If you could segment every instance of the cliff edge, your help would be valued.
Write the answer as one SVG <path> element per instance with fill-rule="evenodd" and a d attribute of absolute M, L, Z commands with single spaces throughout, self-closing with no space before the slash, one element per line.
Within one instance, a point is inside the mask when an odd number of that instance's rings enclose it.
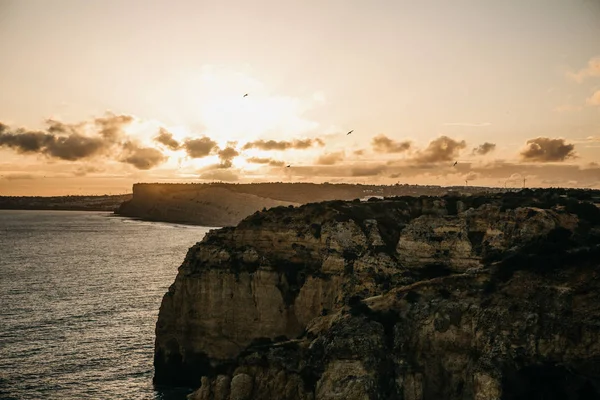
<path fill-rule="evenodd" d="M 331 201 L 295 207 L 278 207 L 246 217 L 237 227 L 214 230 L 188 252 L 175 281 L 163 298 L 156 329 L 155 383 L 198 386 L 191 399 L 313 399 L 600 399 L 600 211 L 589 191 L 530 190 L 501 195 L 461 197 L 402 197 L 364 202 Z"/>

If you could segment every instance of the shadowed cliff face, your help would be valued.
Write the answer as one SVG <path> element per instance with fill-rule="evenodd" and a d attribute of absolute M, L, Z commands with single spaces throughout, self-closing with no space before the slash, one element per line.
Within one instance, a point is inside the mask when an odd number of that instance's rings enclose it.
<path fill-rule="evenodd" d="M 581 198 L 563 197 L 550 190 L 484 197 L 398 198 L 365 202 L 331 202 L 310 204 L 297 208 L 279 207 L 247 217 L 235 228 L 216 229 L 190 249 L 176 279 L 163 300 L 156 329 L 155 382 L 163 384 L 186 384 L 200 386 L 193 399 L 523 399 L 527 398 L 568 399 L 600 398 L 600 212 L 586 191 L 573 194 Z"/>

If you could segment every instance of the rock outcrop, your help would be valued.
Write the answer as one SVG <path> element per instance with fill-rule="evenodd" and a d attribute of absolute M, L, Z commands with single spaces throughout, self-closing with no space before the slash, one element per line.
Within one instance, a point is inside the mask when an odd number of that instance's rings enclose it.
<path fill-rule="evenodd" d="M 198 400 L 268 399 L 313 400 L 346 399 L 600 399 L 600 211 L 589 192 L 572 192 L 570 198 L 548 190 L 482 197 L 396 198 L 365 202 L 327 202 L 295 207 L 279 207 L 247 217 L 237 227 L 214 230 L 189 250 L 176 279 L 163 300 L 156 329 L 155 383 L 189 385 L 200 388 L 189 397 Z"/>

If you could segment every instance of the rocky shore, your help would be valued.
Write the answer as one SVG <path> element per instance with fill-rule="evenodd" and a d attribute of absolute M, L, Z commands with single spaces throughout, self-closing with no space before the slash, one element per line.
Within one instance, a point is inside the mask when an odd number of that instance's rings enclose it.
<path fill-rule="evenodd" d="M 189 385 L 199 388 L 189 397 L 202 400 L 281 399 L 300 400 L 351 399 L 595 399 L 600 397 L 600 212 L 593 191 L 528 190 L 515 193 L 462 197 L 400 197 L 364 202 L 333 201 L 294 207 L 278 207 L 249 216 L 235 227 L 212 230 L 202 241 L 190 249 L 162 303 L 156 328 L 155 383 L 171 385 Z"/>

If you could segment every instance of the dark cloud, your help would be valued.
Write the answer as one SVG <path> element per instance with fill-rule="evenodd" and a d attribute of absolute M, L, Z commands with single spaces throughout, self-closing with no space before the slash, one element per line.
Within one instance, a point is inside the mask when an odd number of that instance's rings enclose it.
<path fill-rule="evenodd" d="M 232 161 L 235 157 L 239 155 L 239 153 L 235 148 L 231 147 L 226 147 L 225 149 L 219 150 L 218 155 L 221 161 L 220 165 L 219 163 L 219 168 L 231 168 L 232 166 Z"/>
<path fill-rule="evenodd" d="M 306 139 L 289 141 L 259 140 L 252 142 L 247 143 L 243 146 L 243 150 L 254 148 L 267 151 L 274 150 L 302 149 L 306 149 L 314 145 L 323 147 L 325 144 L 323 140 L 317 138 L 315 139 Z"/>
<path fill-rule="evenodd" d="M 53 142 L 55 138 L 53 135 L 42 132 L 38 132 L 19 130 L 11 132 L 6 125 L 2 124 L 0 127 L 0 146 L 8 147 L 14 150 L 18 153 L 41 153 L 49 144 Z"/>
<path fill-rule="evenodd" d="M 446 136 L 440 136 L 440 137 L 430 142 L 426 149 L 418 152 L 413 161 L 424 164 L 443 162 L 448 162 L 456 159 L 462 149 L 466 149 L 467 145 L 465 141 L 457 141 Z"/>
<path fill-rule="evenodd" d="M 65 137 L 55 137 L 53 141 L 48 144 L 46 148 L 46 154 L 52 157 L 59 158 L 64 160 L 73 161 L 91 157 L 100 153 L 107 149 L 111 145 L 101 138 L 93 138 L 76 134 L 72 134 Z"/>
<path fill-rule="evenodd" d="M 58 135 L 64 134 L 68 135 L 73 134 L 80 134 L 81 130 L 86 124 L 66 124 L 60 121 L 52 119 L 46 119 L 47 128 L 47 132 L 53 134 L 60 134 Z"/>
<path fill-rule="evenodd" d="M 96 118 L 94 122 L 99 129 L 99 134 L 106 139 L 110 141 L 115 141 L 124 136 L 123 127 L 133 122 L 133 117 L 128 115 L 116 115 L 110 112 L 106 112 L 105 117 Z"/>
<path fill-rule="evenodd" d="M 393 179 L 401 177 L 403 175 L 400 173 L 393 173 L 395 174 L 391 174 L 390 177 L 390 178 L 394 178 Z"/>
<path fill-rule="evenodd" d="M 71 134 L 68 136 L 58 136 L 43 132 L 36 132 L 20 130 L 13 132 L 7 132 L 5 128 L 0 131 L 0 147 L 10 147 L 18 153 L 40 153 L 48 156 L 65 160 L 72 161 L 90 157 L 100 153 L 108 148 L 113 143 L 108 143 L 101 138 L 84 136 L 77 133 Z"/>
<path fill-rule="evenodd" d="M 239 176 L 234 172 L 230 170 L 218 169 L 214 170 L 208 170 L 200 174 L 200 179 L 209 180 L 213 180 L 231 182 L 239 180 Z"/>
<path fill-rule="evenodd" d="M 75 161 L 106 153 L 114 146 L 118 144 L 118 140 L 122 135 L 122 127 L 132 121 L 132 117 L 124 115 L 115 115 L 108 112 L 105 117 L 95 119 L 94 123 L 97 127 L 95 134 L 91 136 L 85 134 L 85 123 L 75 124 L 66 124 L 56 120 L 50 119 L 46 121 L 47 127 L 45 131 L 28 131 L 23 128 L 12 130 L 6 125 L 0 123 L 0 147 L 10 147 L 18 153 L 36 153 L 45 155 L 49 157 L 70 161 Z"/>
<path fill-rule="evenodd" d="M 184 147 L 188 155 L 193 158 L 201 158 L 210 155 L 213 150 L 217 148 L 217 143 L 206 136 L 198 139 L 187 139 L 184 143 L 183 147 Z"/>
<path fill-rule="evenodd" d="M 495 150 L 497 144 L 486 142 L 477 147 L 473 149 L 473 150 L 472 154 L 477 155 L 485 155 Z"/>
<path fill-rule="evenodd" d="M 278 167 L 284 166 L 285 165 L 284 161 L 275 160 L 268 158 L 251 157 L 246 160 L 246 161 L 250 163 L 261 164 L 267 164 L 271 166 Z"/>
<path fill-rule="evenodd" d="M 322 155 L 318 158 L 316 163 L 320 165 L 331 165 L 338 164 L 339 162 L 344 160 L 345 154 L 342 150 L 341 152 L 337 152 L 325 154 Z"/>
<path fill-rule="evenodd" d="M 165 129 L 161 127 L 159 130 L 159 134 L 154 138 L 155 141 L 163 145 L 172 150 L 177 150 L 180 148 L 180 144 L 177 140 L 173 138 L 173 134 L 169 132 Z"/>
<path fill-rule="evenodd" d="M 573 144 L 567 144 L 563 138 L 554 139 L 543 137 L 538 137 L 527 141 L 526 147 L 520 154 L 523 160 L 535 162 L 555 162 L 564 161 L 567 159 L 575 157 L 574 146 Z"/>
<path fill-rule="evenodd" d="M 372 139 L 372 144 L 374 152 L 383 153 L 400 153 L 408 151 L 411 147 L 411 143 L 409 141 L 397 142 L 391 139 L 384 135 L 379 135 Z"/>
<path fill-rule="evenodd" d="M 120 161 L 132 165 L 138 169 L 143 170 L 148 170 L 166 161 L 167 157 L 162 154 L 159 150 L 149 147 L 140 147 L 139 144 L 132 142 L 126 142 L 123 146 L 123 153 Z"/>

